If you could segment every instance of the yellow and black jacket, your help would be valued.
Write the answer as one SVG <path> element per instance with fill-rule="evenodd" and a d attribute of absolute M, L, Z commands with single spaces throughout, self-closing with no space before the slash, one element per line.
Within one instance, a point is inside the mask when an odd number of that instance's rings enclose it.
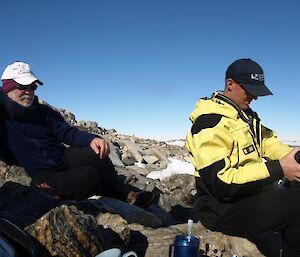
<path fill-rule="evenodd" d="M 213 229 L 218 221 L 226 212 L 232 203 L 241 199 L 261 192 L 273 187 L 275 181 L 283 178 L 283 172 L 278 160 L 284 156 L 291 150 L 289 146 L 281 143 L 274 132 L 261 124 L 257 114 L 250 109 L 246 111 L 241 110 L 234 102 L 220 93 L 216 92 L 210 99 L 205 98 L 198 101 L 194 110 L 190 115 L 190 119 L 193 124 L 186 137 L 186 147 L 190 153 L 195 170 L 198 199 L 195 206 L 201 222 L 208 228 Z"/>

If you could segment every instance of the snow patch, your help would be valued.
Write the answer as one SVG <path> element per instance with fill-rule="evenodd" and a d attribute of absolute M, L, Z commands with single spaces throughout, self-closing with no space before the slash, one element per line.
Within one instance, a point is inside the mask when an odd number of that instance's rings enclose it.
<path fill-rule="evenodd" d="M 168 158 L 170 162 L 167 167 L 166 169 L 159 171 L 153 171 L 148 174 L 147 177 L 152 179 L 156 179 L 163 180 L 177 174 L 188 174 L 193 175 L 194 173 L 194 168 L 192 164 L 175 158 Z"/>

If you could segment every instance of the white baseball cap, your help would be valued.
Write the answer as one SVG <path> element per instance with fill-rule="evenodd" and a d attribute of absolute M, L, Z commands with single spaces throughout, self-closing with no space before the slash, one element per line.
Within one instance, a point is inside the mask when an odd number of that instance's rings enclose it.
<path fill-rule="evenodd" d="M 7 80 L 11 79 L 18 83 L 18 84 L 25 85 L 29 85 L 35 82 L 41 85 L 43 85 L 43 84 L 35 75 L 31 70 L 30 66 L 26 63 L 17 61 L 7 66 L 4 71 L 1 77 L 1 80 Z"/>

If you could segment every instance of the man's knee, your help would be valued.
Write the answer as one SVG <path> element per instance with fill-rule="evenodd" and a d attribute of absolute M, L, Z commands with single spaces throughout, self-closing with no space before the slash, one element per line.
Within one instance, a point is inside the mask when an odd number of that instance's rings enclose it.
<path fill-rule="evenodd" d="M 111 161 L 108 156 L 107 158 L 101 159 L 99 154 L 96 154 L 90 147 L 78 148 L 74 147 L 70 147 L 66 149 L 65 154 L 65 160 L 69 168 L 72 167 L 86 166 L 90 166 L 95 167 L 99 169 L 105 168 L 106 169 L 113 169 L 114 167 Z"/>

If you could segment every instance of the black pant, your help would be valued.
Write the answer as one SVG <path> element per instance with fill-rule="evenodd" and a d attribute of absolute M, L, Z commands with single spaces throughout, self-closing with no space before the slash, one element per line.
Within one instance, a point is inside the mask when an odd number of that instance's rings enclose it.
<path fill-rule="evenodd" d="M 111 161 L 108 157 L 104 159 L 100 159 L 99 155 L 95 154 L 93 150 L 89 147 L 82 148 L 68 147 L 64 154 L 64 162 L 61 166 L 54 169 L 40 172 L 33 178 L 31 185 L 36 187 L 39 184 L 46 183 L 55 191 L 59 193 L 59 195 L 66 198 L 77 199 L 85 198 L 94 195 L 99 195 L 113 197 L 121 200 L 125 200 L 129 190 L 125 186 L 118 178 L 118 176 Z"/>
<path fill-rule="evenodd" d="M 260 240 L 266 235 L 272 233 L 279 232 L 281 235 L 283 247 L 283 257 L 300 257 L 300 188 L 290 188 L 288 189 L 281 189 L 263 193 L 238 201 L 231 206 L 228 212 L 217 224 L 216 230 L 228 235 L 239 236 L 247 238 L 255 243 L 260 244 Z"/>

